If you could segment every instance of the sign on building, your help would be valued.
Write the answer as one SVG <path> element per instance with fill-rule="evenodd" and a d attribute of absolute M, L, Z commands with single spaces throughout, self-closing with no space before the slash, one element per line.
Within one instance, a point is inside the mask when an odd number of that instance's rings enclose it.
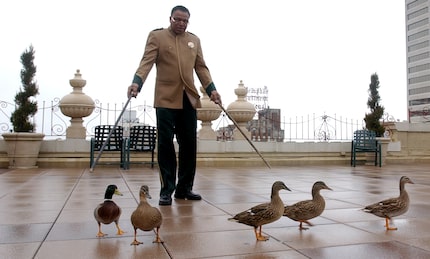
<path fill-rule="evenodd" d="M 248 92 L 247 93 L 247 98 L 246 96 L 247 101 L 253 104 L 257 112 L 261 110 L 267 109 L 269 107 L 268 98 L 268 88 L 269 87 L 265 86 L 262 88 L 251 88 L 247 87 Z"/>

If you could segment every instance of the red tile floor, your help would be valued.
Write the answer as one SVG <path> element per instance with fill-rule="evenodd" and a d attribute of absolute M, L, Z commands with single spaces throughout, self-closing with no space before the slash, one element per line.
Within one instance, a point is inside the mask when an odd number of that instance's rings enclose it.
<path fill-rule="evenodd" d="M 138 239 L 144 243 L 138 246 L 130 246 L 133 239 L 133 229 L 129 217 L 137 205 L 139 188 L 143 184 L 148 185 L 153 198 L 150 203 L 158 207 L 159 178 L 157 168 L 135 167 L 127 171 L 111 168 L 97 167 L 93 173 L 86 169 L 68 169 L 0 170 L 0 258 L 204 258 L 220 257 L 225 258 L 430 258 L 430 165 L 417 165 L 386 165 L 381 168 L 372 166 L 313 166 L 261 168 L 248 167 L 218 168 L 212 167 L 198 168 L 194 190 L 204 196 L 202 201 L 174 200 L 172 206 L 160 207 L 164 220 L 160 232 L 164 244 L 153 244 L 154 232 L 138 232 Z M 315 181 L 323 181 L 334 191 L 324 190 L 320 191 L 326 200 L 326 209 L 320 217 L 310 220 L 314 225 L 307 230 L 299 231 L 298 223 L 284 217 L 263 227 L 263 232 L 271 238 L 267 241 L 256 241 L 252 227 L 226 220 L 231 216 L 255 205 L 269 200 L 272 182 L 282 180 L 292 191 L 281 190 L 280 195 L 286 205 L 311 197 L 310 190 Z M 394 219 L 394 225 L 398 227 L 398 231 L 386 231 L 383 219 L 361 211 L 364 206 L 382 199 L 397 196 L 399 192 L 399 180 L 402 175 L 408 175 L 415 183 L 406 185 L 411 201 L 409 212 Z M 103 200 L 105 189 L 108 184 L 116 184 L 124 196 L 114 196 L 113 200 L 124 210 L 119 224 L 126 233 L 117 237 L 115 225 L 103 225 L 102 230 L 109 235 L 101 239 L 96 237 L 97 225 L 93 216 L 93 208 Z"/>

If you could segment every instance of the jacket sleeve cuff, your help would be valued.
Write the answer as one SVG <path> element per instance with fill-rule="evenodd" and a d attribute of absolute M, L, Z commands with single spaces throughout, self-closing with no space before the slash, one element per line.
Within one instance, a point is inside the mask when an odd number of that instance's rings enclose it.
<path fill-rule="evenodd" d="M 132 83 L 134 83 L 138 84 L 138 91 L 140 92 L 142 88 L 143 84 L 143 82 L 141 78 L 137 75 L 135 73 Z"/>
<path fill-rule="evenodd" d="M 211 82 L 206 88 L 205 90 L 208 96 L 211 96 L 211 92 L 215 90 L 216 90 L 216 88 L 213 82 Z"/>

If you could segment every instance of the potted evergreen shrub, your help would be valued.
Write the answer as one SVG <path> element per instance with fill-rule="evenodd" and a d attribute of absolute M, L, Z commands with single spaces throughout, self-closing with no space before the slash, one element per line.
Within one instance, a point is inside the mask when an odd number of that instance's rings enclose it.
<path fill-rule="evenodd" d="M 366 127 L 369 131 L 374 131 L 377 137 L 382 137 L 385 131 L 384 127 L 380 121 L 384 114 L 384 107 L 380 103 L 381 98 L 379 94 L 379 80 L 378 75 L 375 73 L 371 75 L 371 82 L 369 86 L 369 91 L 368 89 L 369 95 L 367 105 L 371 112 L 366 114 L 364 119 Z"/>
<path fill-rule="evenodd" d="M 377 73 L 371 74 L 371 82 L 368 89 L 369 95 L 367 105 L 370 109 L 370 113 L 365 114 L 364 122 L 365 120 L 366 129 L 370 131 L 374 131 L 378 140 L 381 144 L 382 152 L 382 156 L 381 160 L 382 164 L 385 164 L 385 159 L 387 154 L 388 146 L 389 141 L 390 143 L 390 138 L 384 138 L 385 128 L 381 122 L 382 116 L 383 118 L 385 108 L 381 104 L 381 98 L 379 92 L 379 78 Z M 373 160 L 373 155 L 371 156 Z"/>
<path fill-rule="evenodd" d="M 11 114 L 11 122 L 13 127 L 13 131 L 2 135 L 7 144 L 8 155 L 9 159 L 9 168 L 35 168 L 42 140 L 43 140 L 44 134 L 40 133 L 35 133 L 35 126 L 31 119 L 36 113 L 38 109 L 37 102 L 33 98 L 40 93 L 39 91 L 37 83 L 35 79 L 36 67 L 34 64 L 34 56 L 35 52 L 33 47 L 31 44 L 30 47 L 23 52 L 21 56 L 21 63 L 23 67 L 21 71 L 21 78 L 22 86 L 16 95 L 14 100 L 16 107 L 15 111 Z"/>

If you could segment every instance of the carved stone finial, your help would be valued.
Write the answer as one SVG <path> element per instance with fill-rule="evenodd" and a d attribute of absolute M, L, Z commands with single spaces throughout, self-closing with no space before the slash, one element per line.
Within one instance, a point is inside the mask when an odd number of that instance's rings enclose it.
<path fill-rule="evenodd" d="M 73 91 L 69 94 L 63 97 L 60 102 L 59 106 L 62 113 L 67 116 L 71 117 L 71 124 L 68 128 L 66 132 L 66 138 L 79 139 L 86 139 L 86 130 L 83 126 L 83 119 L 81 118 L 91 115 L 95 107 L 95 103 L 90 97 L 83 93 L 82 89 L 86 84 L 86 80 L 82 79 L 82 76 L 79 69 L 77 69 L 74 78 L 69 80 L 70 85 L 73 87 Z"/>
<path fill-rule="evenodd" d="M 244 85 L 242 79 L 238 85 L 238 86 L 234 91 L 237 96 L 238 97 L 236 101 L 232 103 L 227 107 L 227 111 L 230 115 L 238 124 L 241 127 L 242 131 L 250 137 L 250 132 L 246 128 L 246 123 L 251 120 L 252 120 L 256 112 L 255 106 L 246 100 L 247 93 L 247 89 Z M 236 132 L 240 130 L 235 129 L 233 133 L 235 139 L 246 139 L 239 133 Z"/>

